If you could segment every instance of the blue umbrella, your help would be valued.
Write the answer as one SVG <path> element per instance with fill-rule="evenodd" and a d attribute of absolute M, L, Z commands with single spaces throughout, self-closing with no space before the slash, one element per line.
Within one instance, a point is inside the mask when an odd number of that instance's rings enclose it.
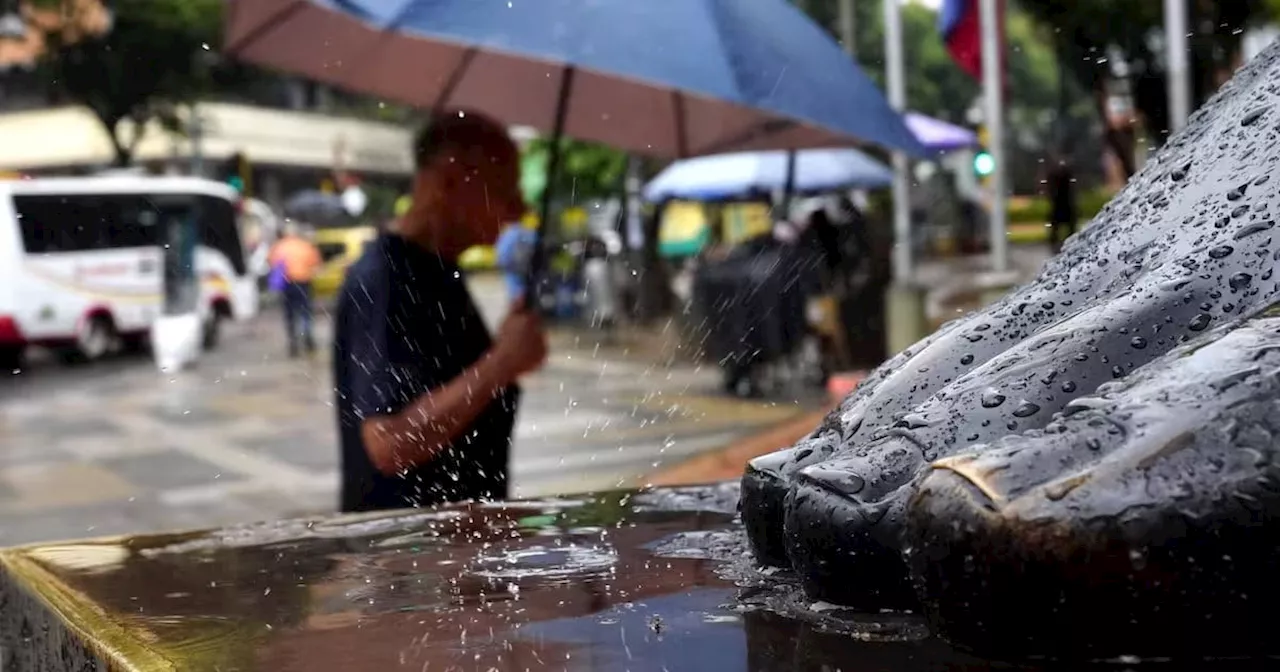
<path fill-rule="evenodd" d="M 798 192 L 813 193 L 846 188 L 884 188 L 891 184 L 893 172 L 880 162 L 855 149 L 813 149 L 796 151 L 793 181 L 788 183 L 788 153 L 784 151 L 749 152 L 715 155 L 682 160 L 671 164 L 645 186 L 644 198 L 652 203 L 673 199 L 714 201 L 740 196 L 755 190 L 770 192 L 791 188 Z"/>
<path fill-rule="evenodd" d="M 231 0 L 225 43 L 229 55 L 346 88 L 429 109 L 475 109 L 508 124 L 532 126 L 557 138 L 566 135 L 648 155 L 676 158 L 736 150 L 783 149 L 873 143 L 922 156 L 925 151 L 871 81 L 820 28 L 785 0 Z M 551 151 L 548 174 L 558 168 L 558 151 Z M 544 193 L 542 219 L 547 220 L 550 198 Z"/>
<path fill-rule="evenodd" d="M 512 125 L 526 125 L 643 154 L 673 158 L 747 149 L 789 149 L 869 142 L 919 155 L 925 151 L 875 85 L 823 30 L 785 0 L 232 0 L 227 25 L 227 51 L 233 56 L 358 91 L 430 109 L 452 108 L 475 109 Z"/>

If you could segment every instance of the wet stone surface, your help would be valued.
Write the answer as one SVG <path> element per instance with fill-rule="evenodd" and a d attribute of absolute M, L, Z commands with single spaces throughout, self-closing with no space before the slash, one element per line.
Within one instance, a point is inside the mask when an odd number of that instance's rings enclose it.
<path fill-rule="evenodd" d="M 519 670 L 937 670 L 1040 669 L 975 659 L 930 636 L 922 618 L 907 613 L 858 613 L 806 598 L 795 578 L 782 570 L 759 568 L 750 557 L 743 528 L 732 517 L 736 486 L 611 493 L 586 499 L 469 506 L 402 514 L 311 519 L 179 535 L 145 536 L 30 547 L 0 552 L 0 641 L 4 669 L 156 669 L 246 671 L 438 669 Z M 1264 662 L 1234 661 L 1194 669 L 1263 669 Z M 1114 662 L 1100 664 L 1101 669 L 1127 669 Z"/>

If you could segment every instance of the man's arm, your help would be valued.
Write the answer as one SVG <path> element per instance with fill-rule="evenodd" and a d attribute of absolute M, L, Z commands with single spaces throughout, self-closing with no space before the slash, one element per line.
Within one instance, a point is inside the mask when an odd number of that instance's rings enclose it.
<path fill-rule="evenodd" d="M 349 374 L 345 394 L 350 394 L 361 424 L 361 439 L 372 464 L 387 476 L 428 463 L 465 431 L 501 391 L 521 376 L 537 368 L 546 357 L 546 341 L 538 315 L 515 305 L 500 327 L 491 348 L 476 363 L 455 378 L 423 394 L 396 413 L 389 413 L 392 367 L 387 355 L 391 336 L 389 310 L 389 277 L 376 273 L 367 278 L 351 277 L 348 282 L 363 289 L 352 293 L 351 313 L 342 310 L 339 327 L 348 335 L 344 356 Z"/>
<path fill-rule="evenodd" d="M 446 384 L 420 396 L 399 413 L 365 418 L 361 428 L 363 443 L 372 462 L 379 471 L 388 476 L 428 463 L 463 433 L 505 387 L 513 382 L 512 366 L 491 349 L 480 361 Z"/>

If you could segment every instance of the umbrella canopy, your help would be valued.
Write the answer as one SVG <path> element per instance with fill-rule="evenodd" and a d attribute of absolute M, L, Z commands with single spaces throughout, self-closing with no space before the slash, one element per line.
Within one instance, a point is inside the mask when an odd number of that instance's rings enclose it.
<path fill-rule="evenodd" d="M 645 188 L 643 197 L 652 202 L 674 199 L 699 200 L 718 200 L 740 196 L 754 190 L 770 192 L 785 189 L 787 185 L 788 153 L 784 151 L 768 151 L 725 154 L 694 158 L 675 162 L 662 171 Z M 800 192 L 819 192 L 847 188 L 883 188 L 891 185 L 893 173 L 888 167 L 856 149 L 807 149 L 796 152 L 793 190 Z"/>
<path fill-rule="evenodd" d="M 941 153 L 974 147 L 978 145 L 978 136 L 969 129 L 918 113 L 908 112 L 905 116 L 906 125 L 925 148 L 931 152 Z"/>
<path fill-rule="evenodd" d="M 818 26 L 784 0 L 325 0 L 232 0 L 227 29 L 229 55 L 342 87 L 429 109 L 462 108 L 479 110 L 511 125 L 524 125 L 647 155 L 676 158 L 736 150 L 818 147 L 869 142 L 919 155 L 926 152 L 872 82 Z"/>
<path fill-rule="evenodd" d="M 344 226 L 352 223 L 354 219 L 344 206 L 341 196 L 316 190 L 307 190 L 290 197 L 284 204 L 283 211 L 286 217 L 318 227 Z"/>

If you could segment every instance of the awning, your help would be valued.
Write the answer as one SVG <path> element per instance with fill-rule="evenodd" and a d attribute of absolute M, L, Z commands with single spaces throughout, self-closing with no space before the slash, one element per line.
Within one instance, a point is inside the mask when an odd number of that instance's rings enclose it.
<path fill-rule="evenodd" d="M 412 130 L 397 125 L 302 112 L 224 103 L 207 103 L 199 106 L 203 127 L 202 153 L 207 160 L 224 160 L 239 150 L 256 164 L 331 170 L 339 165 L 352 171 L 406 175 L 412 173 Z M 109 165 L 115 156 L 107 133 L 87 108 L 67 107 L 0 115 L 0 138 L 4 138 L 4 152 L 0 152 L 0 170 L 22 171 Z M 188 160 L 192 152 L 192 139 L 168 132 L 154 124 L 149 126 L 134 155 L 137 162 Z"/>

